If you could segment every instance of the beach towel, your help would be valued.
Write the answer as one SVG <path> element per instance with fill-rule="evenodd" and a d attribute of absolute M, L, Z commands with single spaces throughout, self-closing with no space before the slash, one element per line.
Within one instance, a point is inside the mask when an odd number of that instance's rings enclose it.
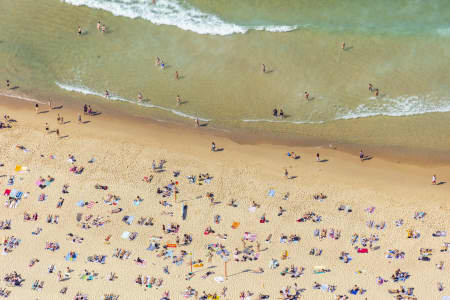
<path fill-rule="evenodd" d="M 134 216 L 129 216 L 126 221 L 127 224 L 130 225 L 131 225 L 134 219 Z"/>
<path fill-rule="evenodd" d="M 220 276 L 216 277 L 213 279 L 218 283 L 223 283 L 224 282 L 224 278 Z"/>
<path fill-rule="evenodd" d="M 268 193 L 268 196 L 273 197 L 275 196 L 275 190 L 271 189 L 270 189 Z"/>
<path fill-rule="evenodd" d="M 248 211 L 249 209 L 249 212 L 254 213 L 256 211 L 256 207 L 254 206 L 250 206 L 252 207 L 249 207 Z"/>
<path fill-rule="evenodd" d="M 357 252 L 360 253 L 368 253 L 368 249 L 366 248 L 358 248 Z"/>
<path fill-rule="evenodd" d="M 240 223 L 238 222 L 233 222 L 231 227 L 233 228 L 231 229 L 237 229 L 240 225 Z"/>
<path fill-rule="evenodd" d="M 18 172 L 22 170 L 22 166 L 18 165 L 15 166 L 15 171 Z"/>
<path fill-rule="evenodd" d="M 65 256 L 65 260 L 68 261 L 76 261 L 77 257 L 77 256 L 76 252 L 73 257 L 69 255 L 71 254 L 69 253 Z"/>
<path fill-rule="evenodd" d="M 121 236 L 121 238 L 126 239 L 128 239 L 130 235 L 130 232 L 124 231 Z"/>
<path fill-rule="evenodd" d="M 79 222 L 80 222 L 82 217 L 82 213 L 77 213 L 76 219 L 78 223 Z"/>
<path fill-rule="evenodd" d="M 23 192 L 19 191 L 18 191 L 15 198 L 18 200 L 20 200 L 22 198 L 23 194 Z"/>
<path fill-rule="evenodd" d="M 75 204 L 80 207 L 82 207 L 86 204 L 83 203 L 86 203 L 82 200 L 79 201 Z"/>
<path fill-rule="evenodd" d="M 18 190 L 14 189 L 13 188 L 9 195 L 10 198 L 15 198 L 18 192 Z"/>
<path fill-rule="evenodd" d="M 150 243 L 149 247 L 146 249 L 149 251 L 154 251 L 156 248 L 156 246 L 154 242 L 152 243 Z"/>
<path fill-rule="evenodd" d="M 9 196 L 11 192 L 11 190 L 9 189 L 5 189 L 4 194 L 5 196 Z"/>
<path fill-rule="evenodd" d="M 137 200 L 133 200 L 133 204 L 136 206 L 139 206 L 141 202 L 142 201 Z"/>
<path fill-rule="evenodd" d="M 87 204 L 88 209 L 89 208 L 92 208 L 95 204 L 95 202 L 91 201 Z"/>

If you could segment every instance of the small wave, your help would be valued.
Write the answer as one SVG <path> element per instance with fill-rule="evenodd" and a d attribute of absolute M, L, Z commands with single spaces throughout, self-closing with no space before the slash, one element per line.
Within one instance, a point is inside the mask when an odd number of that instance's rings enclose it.
<path fill-rule="evenodd" d="M 450 27 L 444 27 L 446 28 L 441 28 L 437 29 L 437 33 L 442 36 L 449 37 L 450 37 Z"/>
<path fill-rule="evenodd" d="M 173 0 L 160 0 L 154 5 L 151 0 L 60 0 L 75 6 L 87 6 L 92 8 L 106 10 L 117 16 L 122 16 L 132 18 L 142 18 L 151 22 L 157 25 L 172 25 L 184 30 L 191 31 L 201 34 L 220 35 L 243 34 L 251 30 L 257 30 L 273 32 L 286 32 L 296 30 L 299 26 L 274 25 L 258 26 L 242 26 L 235 24 L 226 22 L 216 15 L 205 13 L 185 3 L 181 4 L 177 1 Z"/>
<path fill-rule="evenodd" d="M 45 102 L 39 101 L 39 100 L 27 97 L 15 94 L 12 94 L 0 92 L 0 96 L 4 96 L 21 100 L 29 102 L 32 102 L 42 104 L 46 104 Z"/>
<path fill-rule="evenodd" d="M 266 119 L 243 119 L 242 122 L 255 123 L 261 123 L 265 122 L 270 123 L 281 123 L 300 124 L 321 124 L 325 122 L 323 121 L 296 121 L 284 120 Z"/>
<path fill-rule="evenodd" d="M 418 115 L 429 113 L 444 112 L 450 112 L 450 99 L 445 99 L 428 96 L 423 97 L 415 96 L 408 96 L 407 95 L 394 98 L 385 97 L 380 99 L 375 99 L 371 98 L 372 102 L 365 104 L 361 104 L 354 109 L 351 109 L 344 112 L 342 111 L 337 113 L 336 120 L 341 120 L 363 118 L 377 116 L 389 116 L 394 117 Z"/>
<path fill-rule="evenodd" d="M 149 103 L 139 103 L 135 101 L 121 97 L 121 96 L 110 93 L 109 101 L 110 100 L 127 102 L 130 103 L 149 108 L 154 108 L 169 112 L 178 116 L 195 120 L 197 117 L 169 108 Z M 71 84 L 65 83 L 55 82 L 58 87 L 65 90 L 80 93 L 86 95 L 92 95 L 102 97 L 105 95 L 97 91 L 91 89 L 83 85 L 79 84 Z M 208 122 L 212 120 L 203 118 L 198 117 L 199 121 Z"/>

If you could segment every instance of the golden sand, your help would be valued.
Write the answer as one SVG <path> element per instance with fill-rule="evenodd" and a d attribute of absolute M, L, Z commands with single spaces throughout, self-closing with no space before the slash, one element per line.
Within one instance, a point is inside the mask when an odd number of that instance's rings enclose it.
<path fill-rule="evenodd" d="M 448 252 L 439 252 L 444 242 L 450 242 L 450 237 L 433 237 L 432 233 L 438 230 L 449 231 L 450 184 L 431 185 L 431 176 L 437 174 L 439 182 L 450 181 L 450 166 L 428 167 L 389 162 L 378 158 L 360 162 L 358 153 L 349 154 L 326 148 L 303 148 L 261 144 L 255 145 L 238 144 L 201 128 L 174 127 L 110 116 L 106 113 L 91 117 L 82 115 L 83 125 L 77 122 L 77 111 L 64 108 L 36 114 L 32 103 L 18 103 L 3 97 L 0 103 L 1 111 L 17 121 L 11 123 L 12 128 L 0 130 L 0 162 L 4 164 L 0 169 L 0 185 L 2 190 L 14 188 L 30 195 L 15 208 L 2 207 L 0 221 L 12 219 L 12 230 L 1 230 L 4 237 L 13 235 L 22 241 L 10 254 L 0 256 L 1 276 L 16 270 L 25 280 L 22 287 L 9 287 L 1 280 L 0 287 L 11 291 L 10 299 L 72 299 L 78 291 L 89 295 L 89 299 L 98 299 L 108 293 L 119 294 L 121 299 L 161 299 L 163 291 L 170 291 L 170 299 L 184 299 L 183 293 L 189 285 L 201 293 L 220 293 L 225 286 L 228 292 L 219 299 L 239 299 L 240 292 L 248 290 L 255 294 L 247 299 L 257 299 L 260 294 L 269 295 L 271 300 L 280 298 L 280 289 L 296 284 L 305 290 L 301 299 L 333 299 L 334 295 L 345 295 L 355 285 L 367 290 L 361 299 L 393 299 L 387 289 L 414 287 L 414 295 L 419 299 L 440 299 L 444 295 L 449 295 Z M 186 282 L 191 256 L 187 255 L 180 266 L 156 256 L 161 250 L 147 251 L 152 236 L 163 236 L 161 244 L 174 244 L 178 234 L 181 240 L 185 233 L 193 236 L 192 245 L 173 248 L 178 257 L 182 249 L 203 260 L 203 267 L 194 267 L 195 276 Z M 256 234 L 256 241 L 245 243 L 259 253 L 258 261 L 235 262 L 233 253 L 236 248 L 242 251 L 244 232 Z M 208 263 L 206 244 L 221 243 L 231 252 L 224 282 L 219 283 L 213 278 L 225 276 L 224 262 L 216 253 Z M 104 226 L 82 229 L 76 219 L 77 213 L 103 217 L 108 221 Z M 146 288 L 135 283 L 137 275 L 151 276 L 164 279 L 161 287 Z M 156 193 L 157 188 L 165 186 L 172 180 L 178 181 L 179 194 L 165 198 Z M 378 235 L 379 241 L 365 247 L 359 241 L 352 247 L 351 240 L 353 233 L 363 236 Z M 120 196 L 121 213 L 111 214 L 113 207 L 104 203 L 103 198 L 109 194 Z M 210 183 L 190 184 L 186 176 L 208 173 L 213 177 Z M 302 276 L 292 279 L 289 274 L 281 276 L 279 272 L 292 265 L 305 268 Z M 395 284 L 390 277 L 398 268 L 412 275 L 405 282 Z M 133 251 L 128 261 L 112 257 L 116 247 Z M 295 222 L 309 211 L 321 216 L 321 222 Z M 162 224 L 179 223 L 181 230 L 176 234 L 163 234 Z M 73 165 L 67 161 L 69 153 L 76 157 L 75 165 L 85 169 L 79 176 L 68 170 Z M 40 178 L 50 175 L 56 180 L 42 190 L 34 183 Z M 297 243 L 280 243 L 281 234 L 296 234 L 302 239 Z M 386 254 L 389 249 L 397 249 L 406 253 L 404 259 L 387 259 Z M 432 248 L 431 261 L 418 261 L 420 248 Z M 64 273 L 67 266 L 73 269 L 70 281 L 57 281 L 58 270 Z M 86 262 L 87 257 L 96 254 L 107 255 L 105 264 Z M 164 172 L 152 172 L 152 160 L 166 160 Z M 314 282 L 336 286 L 336 292 L 313 289 Z M 137 224 L 139 217 L 153 217 L 154 226 L 141 226 Z M 40 214 L 38 221 L 23 222 L 23 212 Z M 99 274 L 91 281 L 79 279 L 85 269 Z M 73 243 L 65 237 L 69 233 L 84 237 L 83 244 Z M 124 231 L 139 233 L 134 242 L 120 238 Z M 63 257 L 71 250 L 79 254 L 76 262 L 67 262 Z M 53 252 L 44 249 L 47 242 L 58 242 L 61 248 Z M 30 289 L 35 280 L 45 281 L 44 287 L 40 292 Z M 314 229 L 329 229 L 324 240 L 314 236 Z M 47 224 L 46 219 L 49 214 L 59 215 L 59 224 Z M 408 228 L 420 232 L 420 239 L 407 239 Z M 352 259 L 348 264 L 339 260 L 341 251 L 348 252 Z M 331 272 L 317 275 L 313 272 L 315 266 L 322 266 Z M 336 240 L 329 237 L 330 228 L 340 231 L 340 238 Z M 121 221 L 124 215 L 136 217 L 131 226 Z M 76 206 L 80 200 L 95 203 L 91 208 Z M 60 129 L 60 137 L 44 131 L 46 121 L 51 131 Z M 308 255 L 312 247 L 324 250 L 320 256 Z M 269 268 L 270 259 L 277 259 L 280 266 L 274 270 Z M 146 267 L 141 267 L 133 261 L 138 257 L 146 259 Z M 211 152 L 210 147 L 212 140 L 224 151 Z M 313 194 L 323 193 L 328 197 L 322 201 L 314 200 Z M 109 272 L 115 272 L 119 278 L 111 282 L 106 279 Z M 187 219 L 183 221 L 181 215 L 183 205 L 188 205 Z M 213 192 L 217 204 L 211 205 L 206 195 Z M 295 160 L 285 154 L 292 150 L 301 157 Z M 352 212 L 338 211 L 340 205 L 351 206 Z M 138 207 L 132 204 L 137 195 L 144 199 Z M 67 124 L 57 124 L 57 113 L 63 116 Z M 203 235 L 207 226 L 213 227 L 215 234 Z M 253 201 L 261 206 L 253 212 L 248 211 Z M 7 186 L 8 176 L 15 176 L 15 185 Z M 376 284 L 378 275 L 389 281 L 381 285 Z M 158 201 L 166 199 L 173 207 L 163 207 Z M 96 189 L 95 184 L 108 185 L 108 191 Z M 151 183 L 142 182 L 144 176 L 155 176 Z M 414 219 L 415 212 L 426 212 L 422 219 Z M 47 194 L 47 201 L 36 201 L 41 193 Z M 32 268 L 27 265 L 32 258 L 40 259 Z M 357 253 L 355 246 L 368 249 L 368 253 Z M 55 208 L 61 196 L 65 200 L 62 208 Z M 27 167 L 27 171 L 15 172 L 16 165 Z M 38 227 L 44 229 L 38 236 L 30 234 Z M 287 211 L 281 216 L 276 216 L 281 205 Z M 237 208 L 226 205 L 232 199 L 236 199 Z M 56 270 L 51 275 L 46 271 L 52 263 Z M 69 287 L 65 296 L 58 293 L 62 287 Z M 69 184 L 67 195 L 62 193 L 63 184 Z M 294 179 L 285 179 L 285 167 Z M 445 288 L 442 293 L 436 288 L 440 281 Z M 395 220 L 403 219 L 403 226 L 396 227 Z M 444 261 L 444 270 L 439 270 L 435 265 Z M 365 224 L 371 219 L 375 223 L 372 229 Z M 317 151 L 325 162 L 316 162 Z M 288 251 L 288 259 L 282 260 L 283 251 Z M 220 224 L 213 222 L 216 215 L 220 215 Z M 239 228 L 232 229 L 232 222 L 239 222 Z M 269 223 L 259 223 L 264 214 Z M 28 151 L 19 150 L 15 145 L 23 145 Z M 215 273 L 206 278 L 201 278 L 208 271 Z M 174 179 L 173 171 L 181 171 L 180 175 Z M 265 271 L 260 274 L 253 271 L 261 267 Z M 110 243 L 104 243 L 107 235 L 111 235 Z M 228 234 L 226 241 L 217 234 Z M 268 196 L 270 189 L 275 191 L 274 197 Z M 366 211 L 369 207 L 375 207 L 372 214 Z M 162 272 L 167 264 L 170 274 Z M 271 243 L 264 241 L 271 233 Z M 384 221 L 385 229 L 377 228 Z M 288 192 L 288 200 L 281 199 Z"/>

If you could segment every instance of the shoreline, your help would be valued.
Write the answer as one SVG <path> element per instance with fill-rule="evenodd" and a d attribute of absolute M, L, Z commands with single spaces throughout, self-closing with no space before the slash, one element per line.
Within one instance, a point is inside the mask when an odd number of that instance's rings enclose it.
<path fill-rule="evenodd" d="M 200 128 L 195 128 L 193 120 L 156 119 L 152 116 L 144 116 L 142 111 L 138 116 L 135 112 L 123 108 L 132 107 L 135 105 L 130 103 L 114 102 L 115 106 L 109 105 L 112 103 L 103 103 L 98 99 L 89 99 L 90 97 L 83 102 L 88 103 L 92 101 L 94 106 L 99 107 L 110 116 L 120 120 L 126 123 L 130 122 L 142 124 L 148 123 L 154 125 L 175 130 L 186 130 L 195 134 L 216 136 L 228 139 L 240 145 L 267 145 L 291 147 L 330 149 L 347 154 L 356 156 L 361 148 L 360 144 L 350 143 L 342 143 L 318 137 L 304 136 L 305 137 L 292 136 L 295 134 L 289 133 L 282 135 L 276 133 L 268 132 L 263 129 L 246 128 L 232 129 L 214 127 L 213 122 L 200 122 L 205 125 Z M 398 164 L 405 164 L 432 167 L 446 166 L 450 165 L 450 151 L 446 151 L 429 149 L 418 149 L 404 146 L 367 144 L 363 147 L 365 152 L 369 153 L 370 156 Z M 25 109 L 25 103 L 38 103 L 47 108 L 47 102 L 30 97 L 26 95 L 22 95 L 15 93 L 5 93 L 5 91 L 0 89 L 0 101 L 1 105 L 9 105 L 15 103 L 14 107 Z M 58 103 L 71 110 L 75 114 L 80 111 L 82 101 L 70 101 L 62 97 L 58 97 Z M 9 98 L 12 102 L 4 98 Z M 334 121 L 337 122 L 346 122 L 344 121 Z"/>
<path fill-rule="evenodd" d="M 101 139 L 108 135 L 117 141 L 129 140 L 140 145 L 155 144 L 154 139 L 156 139 L 158 145 L 169 144 L 176 151 L 184 151 L 185 145 L 189 145 L 193 149 L 200 150 L 209 149 L 211 141 L 215 141 L 217 145 L 224 144 L 228 149 L 232 147 L 233 151 L 249 158 L 256 153 L 276 154 L 279 159 L 284 159 L 288 150 L 315 158 L 316 152 L 324 153 L 328 157 L 338 162 L 340 171 L 345 170 L 348 164 L 349 174 L 351 178 L 351 170 L 363 165 L 369 169 L 387 173 L 392 172 L 388 177 L 401 177 L 403 172 L 407 173 L 413 170 L 416 174 L 421 172 L 421 177 L 430 177 L 434 170 L 439 170 L 444 177 L 450 178 L 450 166 L 446 164 L 427 165 L 392 161 L 378 156 L 364 163 L 360 163 L 358 155 L 337 149 L 327 147 L 290 145 L 264 142 L 258 139 L 253 140 L 252 143 L 243 143 L 230 137 L 223 132 L 210 128 L 205 130 L 193 127 L 187 127 L 182 123 L 178 123 L 151 121 L 147 118 L 137 118 L 117 113 L 117 111 L 111 110 L 103 111 L 103 107 L 94 105 L 94 109 L 100 107 L 101 115 L 89 117 L 89 124 L 83 124 L 74 131 L 71 125 L 76 122 L 76 115 L 82 110 L 77 110 L 75 105 L 64 104 L 62 110 L 54 109 L 48 112 L 55 114 L 59 112 L 64 116 L 69 112 L 69 134 L 81 135 L 88 138 Z M 38 125 L 35 119 L 27 119 L 31 116 L 37 116 L 34 112 L 34 106 L 25 106 L 19 101 L 10 102 L 5 105 L 5 98 L 0 96 L 0 106 L 6 111 L 12 108 L 13 115 L 19 113 L 22 120 L 24 115 L 26 120 L 21 126 L 29 127 L 37 131 L 44 128 L 45 121 Z M 47 117 L 48 113 L 37 114 L 39 119 Z M 62 135 L 65 131 L 65 125 L 61 125 Z M 48 121 L 52 128 L 52 121 Z M 202 147 L 198 145 L 201 140 Z M 96 130 L 91 130 L 92 125 Z M 241 153 L 242 149 L 247 151 Z M 417 179 L 416 183 L 422 181 Z M 86 117 L 82 115 L 83 120 Z"/>

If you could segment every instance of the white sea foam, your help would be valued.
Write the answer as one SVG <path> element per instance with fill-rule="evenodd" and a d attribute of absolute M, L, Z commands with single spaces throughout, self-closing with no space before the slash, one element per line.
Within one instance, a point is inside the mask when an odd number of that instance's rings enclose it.
<path fill-rule="evenodd" d="M 371 97 L 367 103 L 361 104 L 353 109 L 346 107 L 341 107 L 334 115 L 330 115 L 326 120 L 317 121 L 309 119 L 310 120 L 293 120 L 287 119 L 283 120 L 275 119 L 243 119 L 242 122 L 255 123 L 279 123 L 302 124 L 321 124 L 327 122 L 339 120 L 345 120 L 380 116 L 399 117 L 441 112 L 450 112 L 450 98 L 441 98 L 430 96 L 421 97 L 404 95 L 396 98 L 385 97 L 381 98 Z"/>
<path fill-rule="evenodd" d="M 442 36 L 449 37 L 450 37 L 450 27 L 445 27 L 437 29 L 437 33 Z"/>
<path fill-rule="evenodd" d="M 13 94 L 6 93 L 0 92 L 0 95 L 21 100 L 29 102 L 39 103 L 40 104 L 47 104 L 44 102 L 40 101 L 36 99 L 31 98 L 24 96 Z"/>
<path fill-rule="evenodd" d="M 405 95 L 395 98 L 384 97 L 377 99 L 373 99 L 368 103 L 358 105 L 355 109 L 343 109 L 336 114 L 336 120 L 345 119 L 352 119 L 379 116 L 389 116 L 394 117 L 418 115 L 429 113 L 444 112 L 450 112 L 450 98 L 440 98 L 429 96 L 422 97 L 418 96 L 411 96 Z"/>
<path fill-rule="evenodd" d="M 226 22 L 216 15 L 205 13 L 186 3 L 181 3 L 176 0 L 158 0 L 156 4 L 152 4 L 152 0 L 60 0 L 63 2 L 78 6 L 85 6 L 108 11 L 117 16 L 122 16 L 132 18 L 140 18 L 145 19 L 157 25 L 172 25 L 184 30 L 192 31 L 200 34 L 221 35 L 242 34 L 252 30 L 263 30 L 273 32 L 284 32 L 296 30 L 298 26 L 277 25 L 255 26 L 243 26 Z"/>
<path fill-rule="evenodd" d="M 110 100 L 127 102 L 130 103 L 149 108 L 153 108 L 158 109 L 169 112 L 178 116 L 195 120 L 197 116 L 190 115 L 177 110 L 157 105 L 152 104 L 147 102 L 145 103 L 141 103 L 128 99 L 122 97 L 113 93 L 110 93 L 110 97 L 108 99 Z M 86 95 L 92 95 L 101 97 L 105 97 L 104 94 L 89 88 L 81 84 L 73 84 L 67 83 L 55 82 L 58 87 L 65 90 L 80 93 Z M 199 120 L 205 122 L 209 122 L 211 119 L 202 118 L 198 117 Z"/>
<path fill-rule="evenodd" d="M 300 124 L 321 124 L 325 122 L 323 121 L 302 121 L 286 120 L 268 119 L 243 119 L 242 122 L 253 123 L 281 123 Z"/>

